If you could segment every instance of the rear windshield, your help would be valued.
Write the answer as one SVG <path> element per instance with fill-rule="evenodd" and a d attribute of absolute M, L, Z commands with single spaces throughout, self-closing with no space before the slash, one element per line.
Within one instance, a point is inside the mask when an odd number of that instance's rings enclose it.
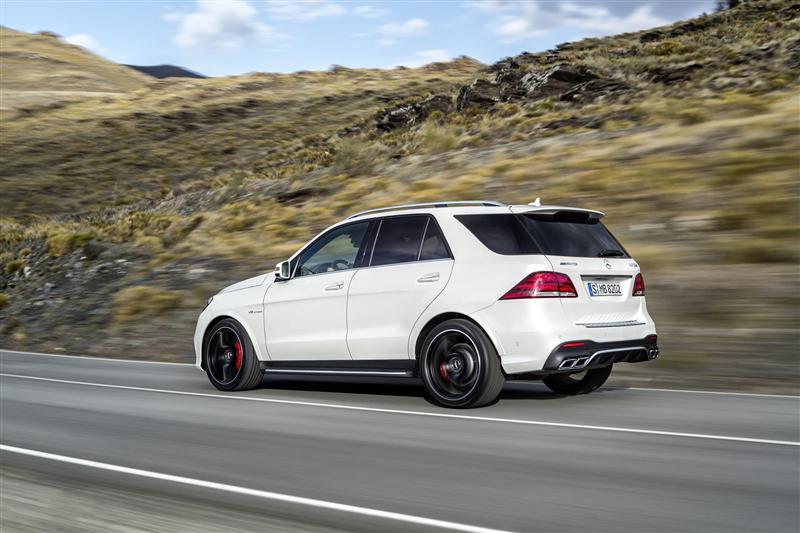
<path fill-rule="evenodd" d="M 477 215 L 459 215 L 455 217 L 463 224 L 490 250 L 498 254 L 509 255 L 544 254 L 546 255 L 578 257 L 629 257 L 621 245 L 598 219 L 579 213 L 559 213 L 555 215 L 525 215 L 503 214 Z"/>

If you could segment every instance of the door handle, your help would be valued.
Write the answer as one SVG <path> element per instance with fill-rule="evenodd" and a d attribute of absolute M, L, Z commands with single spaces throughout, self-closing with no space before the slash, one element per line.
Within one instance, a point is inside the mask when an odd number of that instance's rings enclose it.
<path fill-rule="evenodd" d="M 326 291 L 334 291 L 339 290 L 343 288 L 344 284 L 343 282 L 339 282 L 331 285 L 326 286 L 324 289 Z"/>
<path fill-rule="evenodd" d="M 438 281 L 441 275 L 438 272 L 426 274 L 417 279 L 417 282 L 421 283 L 432 282 Z"/>

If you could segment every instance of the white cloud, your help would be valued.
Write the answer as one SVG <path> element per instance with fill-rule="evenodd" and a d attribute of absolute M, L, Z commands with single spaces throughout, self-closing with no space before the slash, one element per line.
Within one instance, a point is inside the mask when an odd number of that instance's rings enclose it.
<path fill-rule="evenodd" d="M 396 66 L 404 66 L 413 68 L 436 62 L 440 62 L 449 61 L 452 57 L 448 51 L 443 49 L 434 49 L 416 52 L 413 56 L 405 60 L 398 62 Z"/>
<path fill-rule="evenodd" d="M 493 32 L 505 41 L 512 41 L 544 35 L 556 29 L 580 29 L 588 36 L 597 36 L 628 32 L 666 24 L 666 20 L 654 14 L 650 4 L 643 4 L 623 14 L 615 14 L 607 7 L 598 4 L 580 3 L 569 1 L 544 6 L 535 1 L 513 3 L 496 2 L 486 3 L 480 2 L 472 4 L 477 8 L 502 13 L 491 25 Z"/>
<path fill-rule="evenodd" d="M 429 28 L 430 24 L 424 19 L 416 18 L 400 23 L 390 23 L 382 25 L 376 30 L 380 37 L 379 44 L 384 45 L 388 45 L 395 44 L 398 39 L 415 35 L 425 32 Z"/>
<path fill-rule="evenodd" d="M 98 54 L 106 55 L 108 51 L 103 47 L 99 43 L 96 39 L 87 34 L 76 34 L 64 38 L 64 41 L 70 44 L 76 45 Z"/>
<path fill-rule="evenodd" d="M 380 8 L 369 5 L 359 5 L 353 9 L 353 13 L 358 16 L 364 18 L 379 18 L 384 16 L 388 14 L 388 9 Z"/>
<path fill-rule="evenodd" d="M 286 20 L 298 22 L 306 22 L 325 17 L 338 16 L 343 14 L 347 11 L 343 6 L 326 0 L 310 0 L 302 1 L 282 0 L 269 2 L 265 7 L 273 19 L 280 20 Z"/>
<path fill-rule="evenodd" d="M 160 18 L 165 21 L 170 22 L 178 22 L 187 15 L 183 12 L 175 11 L 168 11 L 170 12 L 163 13 Z"/>
<path fill-rule="evenodd" d="M 224 49 L 234 49 L 239 47 L 249 40 L 268 41 L 281 37 L 269 26 L 257 20 L 258 10 L 249 3 L 243 0 L 228 0 L 224 2 L 217 2 L 209 0 L 197 0 L 197 10 L 188 14 L 173 14 L 173 20 L 179 23 L 178 32 L 173 39 L 179 47 L 186 48 L 202 47 Z"/>

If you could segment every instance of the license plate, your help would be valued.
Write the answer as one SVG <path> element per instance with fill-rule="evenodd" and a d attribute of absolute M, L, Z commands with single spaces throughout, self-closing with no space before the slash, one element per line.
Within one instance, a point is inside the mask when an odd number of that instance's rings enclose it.
<path fill-rule="evenodd" d="M 620 296 L 622 292 L 620 283 L 608 283 L 588 282 L 587 285 L 588 292 L 590 296 Z"/>

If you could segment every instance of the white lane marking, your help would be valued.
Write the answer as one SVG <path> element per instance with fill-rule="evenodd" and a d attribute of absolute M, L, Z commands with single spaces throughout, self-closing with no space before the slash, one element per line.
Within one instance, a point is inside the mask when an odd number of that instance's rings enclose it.
<path fill-rule="evenodd" d="M 577 429 L 598 430 L 614 432 L 703 439 L 789 446 L 800 446 L 800 442 L 719 435 L 677 432 L 631 428 L 564 423 L 467 415 L 357 406 L 350 405 L 246 396 L 237 396 L 151 388 L 57 379 L 23 375 L 0 373 L 0 377 L 4 377 L 87 386 L 199 397 L 205 397 L 229 400 L 237 400 L 317 407 L 356 411 L 431 417 L 490 422 Z"/>
<path fill-rule="evenodd" d="M 66 358 L 75 359 L 82 359 L 90 361 L 95 360 L 129 363 L 157 364 L 166 365 L 183 366 L 196 367 L 195 363 L 188 363 L 168 362 L 144 360 L 137 360 L 101 357 L 76 355 L 56 354 L 36 352 L 28 352 L 0 349 L 0 354 L 5 353 Z M 692 390 L 642 387 L 619 387 L 614 390 L 629 390 L 640 391 L 680 393 L 737 396 L 754 397 L 800 399 L 800 395 L 785 395 L 715 391 Z"/>
<path fill-rule="evenodd" d="M 81 359 L 89 361 L 107 361 L 129 363 L 154 364 L 180 366 L 195 366 L 195 363 L 185 363 L 158 361 L 122 359 L 103 357 L 89 356 L 45 353 L 35 352 L 29 352 L 0 349 L 0 353 L 6 353 L 22 355 L 28 355 L 75 359 Z"/>
<path fill-rule="evenodd" d="M 800 396 L 792 395 L 763 394 L 757 393 L 744 393 L 734 392 L 712 391 L 676 389 L 656 388 L 632 387 L 625 387 L 621 390 L 647 391 L 652 392 L 684 393 L 693 394 L 721 395 L 732 396 L 758 397 L 769 398 L 786 398 L 800 400 Z"/>
<path fill-rule="evenodd" d="M 275 492 L 256 489 L 145 470 L 83 459 L 8 445 L 0 444 L 0 451 L 20 454 L 55 461 L 136 476 L 249 496 L 331 510 L 444 529 L 475 533 L 508 533 L 501 530 L 486 528 L 459 523 L 351 505 Z"/>

